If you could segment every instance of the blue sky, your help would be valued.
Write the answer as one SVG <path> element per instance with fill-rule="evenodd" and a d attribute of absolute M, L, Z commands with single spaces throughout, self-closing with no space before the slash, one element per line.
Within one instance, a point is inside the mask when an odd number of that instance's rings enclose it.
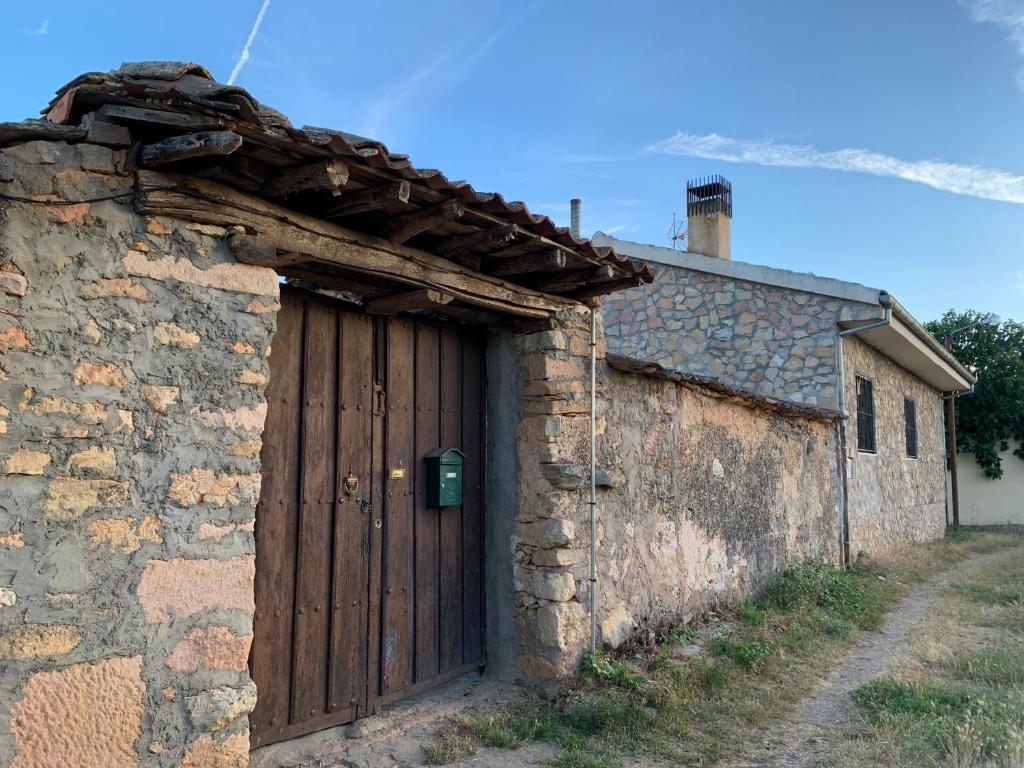
<path fill-rule="evenodd" d="M 569 197 L 584 198 L 584 231 L 603 230 L 624 238 L 665 245 L 674 212 L 682 214 L 685 179 L 712 173 L 723 173 L 734 186 L 733 258 L 862 282 L 893 291 L 922 321 L 951 308 L 976 308 L 1024 321 L 1024 0 L 912 0 L 845 3 L 798 0 L 716 2 L 605 2 L 601 0 L 354 3 L 270 0 L 260 27 L 245 49 L 263 0 L 167 4 L 55 2 L 32 4 L 4 0 L 0 58 L 5 73 L 0 121 L 35 115 L 55 88 L 82 71 L 112 69 L 124 60 L 173 59 L 201 62 L 226 81 L 247 51 L 236 81 L 296 123 L 338 128 L 379 138 L 423 167 L 435 167 L 567 223 Z"/>

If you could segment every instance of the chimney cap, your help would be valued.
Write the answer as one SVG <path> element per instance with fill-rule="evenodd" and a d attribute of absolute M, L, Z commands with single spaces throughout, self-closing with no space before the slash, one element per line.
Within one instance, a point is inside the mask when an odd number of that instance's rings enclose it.
<path fill-rule="evenodd" d="M 687 181 L 687 216 L 719 212 L 723 213 L 731 218 L 733 213 L 732 188 L 730 182 L 720 175 L 715 175 Z"/>

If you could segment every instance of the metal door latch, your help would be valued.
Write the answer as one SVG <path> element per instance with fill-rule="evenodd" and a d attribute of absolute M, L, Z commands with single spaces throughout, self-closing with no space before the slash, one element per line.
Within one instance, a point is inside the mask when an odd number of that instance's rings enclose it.
<path fill-rule="evenodd" d="M 358 477 L 352 475 L 344 477 L 344 489 L 347 494 L 352 495 L 357 491 L 359 482 Z"/>

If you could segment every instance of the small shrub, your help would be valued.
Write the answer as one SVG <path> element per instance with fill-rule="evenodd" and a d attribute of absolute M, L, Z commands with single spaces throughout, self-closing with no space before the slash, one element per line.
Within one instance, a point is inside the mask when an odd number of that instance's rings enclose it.
<path fill-rule="evenodd" d="M 844 639 L 850 636 L 856 628 L 853 622 L 837 617 L 832 617 L 827 619 L 822 630 L 829 636 Z"/>
<path fill-rule="evenodd" d="M 723 639 L 715 642 L 712 646 L 712 652 L 718 655 L 727 656 L 749 671 L 755 671 L 763 660 L 773 655 L 773 649 L 761 639 L 738 640 L 731 640 Z"/>
<path fill-rule="evenodd" d="M 729 678 L 729 671 L 719 663 L 703 661 L 695 667 L 695 677 L 699 685 L 706 691 L 712 693 L 720 691 L 728 684 Z"/>
<path fill-rule="evenodd" d="M 758 606 L 755 601 L 749 599 L 741 605 L 738 611 L 739 617 L 746 622 L 757 625 L 762 625 L 768 622 L 768 612 L 764 609 Z"/>
<path fill-rule="evenodd" d="M 470 757 L 476 754 L 477 750 L 476 742 L 459 723 L 451 723 L 438 731 L 438 740 L 422 746 L 429 765 L 443 765 Z"/>
<path fill-rule="evenodd" d="M 605 653 L 601 651 L 586 653 L 581 662 L 581 671 L 584 677 L 610 682 L 620 687 L 635 690 L 639 689 L 644 681 L 643 677 L 624 664 L 613 660 Z"/>

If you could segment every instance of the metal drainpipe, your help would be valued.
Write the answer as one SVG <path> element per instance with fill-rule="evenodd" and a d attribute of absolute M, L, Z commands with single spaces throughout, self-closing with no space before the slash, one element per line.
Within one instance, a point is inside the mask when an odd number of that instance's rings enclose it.
<path fill-rule="evenodd" d="M 892 318 L 892 300 L 887 291 L 880 291 L 877 302 L 884 308 L 884 317 L 880 320 L 858 327 L 837 331 L 836 350 L 836 359 L 839 388 L 838 398 L 839 410 L 842 417 L 837 424 L 838 437 L 841 456 L 841 467 L 840 478 L 842 486 L 842 549 L 843 565 L 848 566 L 850 562 L 850 544 L 848 502 L 847 466 L 845 418 L 846 414 L 845 383 L 845 375 L 842 348 L 842 339 L 847 336 L 857 335 L 866 331 L 889 325 Z"/>
<path fill-rule="evenodd" d="M 596 329 L 597 307 L 591 307 L 590 412 L 590 524 L 591 532 L 590 555 L 590 579 L 591 651 L 595 653 L 597 646 L 597 618 L 596 614 L 597 600 L 597 580 L 596 565 L 597 543 L 596 488 L 596 345 L 597 338 Z"/>

